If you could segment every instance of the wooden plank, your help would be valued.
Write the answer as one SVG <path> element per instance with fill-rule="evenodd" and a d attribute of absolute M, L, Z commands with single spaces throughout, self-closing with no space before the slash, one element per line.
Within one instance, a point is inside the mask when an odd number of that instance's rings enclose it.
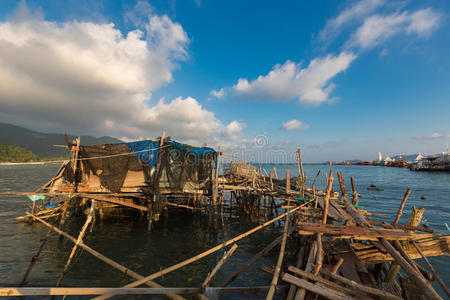
<path fill-rule="evenodd" d="M 363 298 L 368 298 L 366 294 L 362 293 L 358 290 L 355 290 L 349 289 L 334 282 L 328 280 L 321 277 L 292 266 L 289 266 L 288 269 L 291 272 L 297 275 L 307 278 L 307 279 L 322 283 L 327 285 L 328 286 L 341 291 L 345 293 L 350 294 L 356 297 Z"/>
<path fill-rule="evenodd" d="M 337 291 L 327 288 L 323 287 L 319 287 L 305 280 L 296 277 L 289 274 L 283 274 L 282 279 L 284 281 L 295 285 L 300 288 L 302 288 L 319 295 L 329 299 L 345 300 L 356 299 L 356 298 Z"/>
<path fill-rule="evenodd" d="M 402 300 L 403 298 L 397 296 L 389 293 L 383 290 L 381 290 L 360 284 L 346 278 L 333 273 L 326 269 L 321 269 L 321 273 L 345 284 L 356 290 L 363 291 L 370 294 L 383 297 L 388 299 L 397 300 Z"/>
<path fill-rule="evenodd" d="M 338 236 L 341 238 L 350 238 L 362 240 L 364 239 L 376 241 L 379 238 L 384 238 L 390 240 L 416 240 L 431 237 L 438 237 L 438 235 L 423 233 L 411 233 L 397 230 L 393 230 L 376 228 L 369 228 L 343 225 L 323 224 L 318 224 L 299 222 L 297 224 L 300 234 L 308 234 L 321 233 L 328 235 Z"/>
<path fill-rule="evenodd" d="M 0 296 L 32 296 L 61 295 L 65 296 L 76 295 L 99 295 L 105 293 L 113 293 L 121 295 L 138 295 L 142 294 L 153 295 L 160 295 L 168 293 L 191 294 L 201 291 L 199 288 L 111 288 L 89 287 L 76 288 L 62 287 L 51 287 L 47 288 L 39 287 L 12 287 L 8 288 L 0 288 Z"/>

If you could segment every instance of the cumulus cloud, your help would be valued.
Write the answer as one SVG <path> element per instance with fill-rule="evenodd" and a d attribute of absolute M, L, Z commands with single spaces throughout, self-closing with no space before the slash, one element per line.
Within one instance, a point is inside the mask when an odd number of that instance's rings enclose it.
<path fill-rule="evenodd" d="M 391 37 L 402 33 L 407 34 L 415 34 L 421 37 L 429 36 L 439 25 L 441 15 L 430 8 L 423 9 L 414 12 L 402 11 L 404 12 L 385 15 L 375 15 L 367 18 L 351 37 L 347 44 L 350 47 L 355 46 L 364 49 L 370 49 L 385 41 Z"/>
<path fill-rule="evenodd" d="M 351 22 L 358 20 L 367 16 L 378 8 L 384 4 L 385 0 L 362 0 L 343 10 L 340 14 L 335 17 L 328 20 L 324 28 L 320 31 L 319 35 L 319 39 L 323 40 L 328 40 L 334 38 L 340 31 L 344 26 Z"/>
<path fill-rule="evenodd" d="M 217 98 L 223 98 L 225 96 L 225 92 L 224 88 L 219 89 L 221 90 L 212 90 L 210 91 L 210 95 Z"/>
<path fill-rule="evenodd" d="M 433 133 L 428 135 L 419 136 L 413 137 L 416 139 L 439 139 L 450 138 L 450 134 Z"/>
<path fill-rule="evenodd" d="M 175 135 L 179 138 L 194 138 L 200 136 L 207 138 L 220 131 L 223 126 L 213 113 L 204 108 L 198 101 L 190 97 L 156 101 L 151 99 L 152 92 L 173 80 L 172 73 L 178 63 L 188 58 L 187 50 L 189 39 L 182 26 L 165 15 L 149 15 L 147 21 L 142 28 L 123 33 L 112 24 L 102 24 L 74 21 L 58 23 L 44 20 L 42 16 L 22 17 L 28 8 L 22 6 L 17 16 L 0 23 L 0 119 L 5 122 L 12 122 L 42 130 L 63 131 L 134 138 L 158 136 L 164 128 L 168 134 Z"/>
<path fill-rule="evenodd" d="M 245 124 L 241 122 L 235 120 L 231 122 L 228 125 L 223 128 L 221 133 L 222 137 L 228 140 L 235 140 L 238 138 L 238 134 L 240 134 L 245 127 Z"/>
<path fill-rule="evenodd" d="M 329 83 L 331 79 L 341 72 L 347 69 L 356 56 L 350 52 L 343 52 L 336 56 L 330 55 L 313 59 L 306 68 L 302 68 L 301 63 L 297 63 L 288 61 L 282 65 L 275 65 L 271 71 L 266 75 L 262 75 L 250 82 L 244 78 L 239 79 L 237 84 L 233 86 L 234 92 L 244 97 L 261 98 L 268 98 L 275 101 L 287 100 L 297 98 L 302 103 L 313 104 L 317 105 L 327 100 L 330 93 L 335 86 Z"/>
<path fill-rule="evenodd" d="M 286 131 L 297 131 L 304 130 L 310 127 L 308 126 L 310 125 L 305 124 L 299 120 L 294 119 L 286 122 L 282 124 L 281 128 Z"/>

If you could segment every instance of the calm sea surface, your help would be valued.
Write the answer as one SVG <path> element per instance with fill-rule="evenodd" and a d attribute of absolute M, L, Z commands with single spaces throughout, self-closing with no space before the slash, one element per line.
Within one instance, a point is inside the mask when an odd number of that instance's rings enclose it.
<path fill-rule="evenodd" d="M 171 209 L 168 216 L 163 215 L 148 234 L 146 224 L 139 219 L 128 218 L 112 221 L 96 221 L 92 231 L 86 234 L 85 243 L 103 254 L 143 275 L 147 275 L 191 257 L 258 225 L 226 207 L 223 215 L 209 216 Z M 389 213 L 389 217 L 376 217 L 377 220 L 392 222 L 407 186 L 413 189 L 399 223 L 406 223 L 413 205 L 425 208 L 424 222 L 439 233 L 449 233 L 444 223 L 450 224 L 450 174 L 412 172 L 406 169 L 366 166 L 341 166 L 305 165 L 305 171 L 311 184 L 320 169 L 316 182 L 317 188 L 323 188 L 325 181 L 324 173 L 330 170 L 343 171 L 348 190 L 350 186 L 349 175 L 354 177 L 357 190 L 361 194 L 360 205 L 371 212 Z M 21 282 L 31 258 L 37 251 L 41 241 L 47 233 L 47 228 L 40 224 L 14 223 L 12 218 L 22 215 L 31 203 L 25 196 L 0 196 L 0 286 L 13 285 Z M 130 278 L 84 251 L 79 251 L 62 283 L 66 286 L 118 287 L 131 282 Z M 54 286 L 73 245 L 69 240 L 59 241 L 58 235 L 52 234 L 28 279 L 29 284 Z M 0 192 L 17 191 L 32 191 L 43 184 L 56 173 L 58 165 L 23 165 L 19 166 L 0 166 Z M 217 285 L 280 234 L 278 224 L 260 231 L 240 241 L 238 249 L 212 280 L 212 286 Z M 223 250 L 156 280 L 164 286 L 185 287 L 198 287 L 223 254 Z M 257 269 L 262 265 L 275 265 L 278 254 L 277 248 L 240 276 L 231 286 L 269 285 L 272 278 Z M 429 258 L 446 283 L 450 286 L 450 257 Z M 258 299 L 265 296 L 266 292 L 248 293 L 241 294 L 222 294 L 220 299 Z M 76 237 L 84 220 L 67 222 L 64 229 Z M 278 177 L 284 177 L 286 169 L 290 169 L 292 176 L 296 176 L 297 165 L 277 165 Z M 384 187 L 384 191 L 367 191 L 368 184 Z M 274 165 L 261 165 L 265 171 L 270 172 Z M 288 254 L 294 254 L 294 247 L 288 247 Z M 421 201 L 421 195 L 427 199 Z M 336 184 L 334 189 L 339 190 Z"/>

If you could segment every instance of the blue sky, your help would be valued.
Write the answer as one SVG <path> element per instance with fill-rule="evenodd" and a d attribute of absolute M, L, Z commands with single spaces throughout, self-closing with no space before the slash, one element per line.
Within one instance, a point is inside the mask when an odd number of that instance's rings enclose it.
<path fill-rule="evenodd" d="M 450 3 L 446 1 L 393 1 L 373 0 L 351 1 L 109 1 L 4 1 L 0 5 L 0 64 L 5 71 L 0 76 L 5 85 L 0 84 L 0 116 L 4 121 L 48 132 L 67 131 L 76 134 L 111 135 L 129 140 L 157 136 L 163 128 L 171 136 L 190 143 L 206 143 L 250 159 L 267 162 L 279 153 L 283 160 L 292 160 L 295 149 L 300 147 L 307 162 L 352 159 L 375 159 L 377 153 L 390 154 L 422 152 L 428 154 L 444 151 L 450 138 L 450 29 L 448 19 Z"/>

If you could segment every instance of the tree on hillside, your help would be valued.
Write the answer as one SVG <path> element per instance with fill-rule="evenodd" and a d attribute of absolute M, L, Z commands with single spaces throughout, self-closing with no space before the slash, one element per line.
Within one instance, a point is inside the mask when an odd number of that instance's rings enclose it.
<path fill-rule="evenodd" d="M 4 143 L 0 143 L 0 162 L 28 162 L 38 160 L 38 156 L 31 152 L 21 147 Z"/>

